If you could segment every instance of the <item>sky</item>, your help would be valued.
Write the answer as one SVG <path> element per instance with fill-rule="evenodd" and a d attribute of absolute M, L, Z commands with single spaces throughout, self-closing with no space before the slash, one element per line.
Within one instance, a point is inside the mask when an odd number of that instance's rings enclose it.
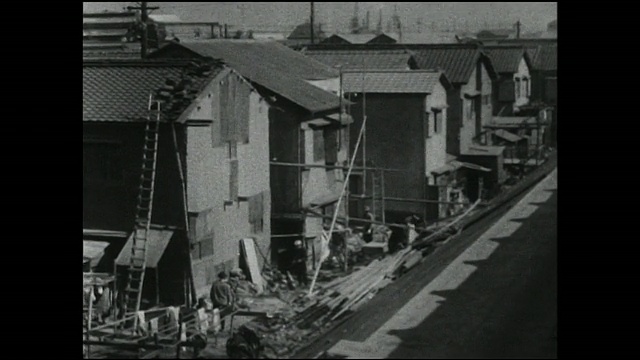
<path fill-rule="evenodd" d="M 508 2 L 444 2 L 438 3 L 416 2 L 373 2 L 365 3 L 359 2 L 358 6 L 360 20 L 366 16 L 366 12 L 370 11 L 370 24 L 373 29 L 378 22 L 380 11 L 382 11 L 384 29 L 397 6 L 397 11 L 406 32 L 413 32 L 419 20 L 422 24 L 422 31 L 427 31 L 432 28 L 439 30 L 468 31 L 477 31 L 484 28 L 507 28 L 520 19 L 523 33 L 546 30 L 546 24 L 557 18 L 557 2 L 528 2 L 524 3 Z M 174 14 L 186 21 L 209 21 L 229 24 L 229 26 L 248 29 L 285 31 L 309 19 L 310 2 L 150 2 L 148 6 L 160 6 L 152 13 L 163 14 Z M 354 2 L 314 2 L 315 18 L 327 31 L 346 32 L 354 12 Z M 83 11 L 90 12 L 108 10 L 121 10 L 127 6 L 136 6 L 136 2 L 83 2 Z"/>

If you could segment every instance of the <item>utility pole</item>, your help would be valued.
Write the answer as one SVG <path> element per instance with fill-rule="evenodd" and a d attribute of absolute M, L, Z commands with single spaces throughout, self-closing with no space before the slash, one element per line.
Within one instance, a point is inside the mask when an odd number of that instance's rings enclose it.
<path fill-rule="evenodd" d="M 520 35 L 521 23 L 519 19 L 516 23 L 516 38 L 519 39 L 520 37 Z"/>
<path fill-rule="evenodd" d="M 127 7 L 128 10 L 141 10 L 141 27 L 142 31 L 141 42 L 141 58 L 145 58 L 147 54 L 148 46 L 148 31 L 147 27 L 148 17 L 148 11 L 155 10 L 159 9 L 159 7 L 149 7 L 147 2 L 141 2 L 141 7 Z"/>
<path fill-rule="evenodd" d="M 310 5 L 310 30 L 311 44 L 314 44 L 314 2 L 311 2 Z"/>

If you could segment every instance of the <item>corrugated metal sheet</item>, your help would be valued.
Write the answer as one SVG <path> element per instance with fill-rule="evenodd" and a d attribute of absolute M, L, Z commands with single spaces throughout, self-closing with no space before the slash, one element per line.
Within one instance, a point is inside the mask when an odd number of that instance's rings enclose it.
<path fill-rule="evenodd" d="M 419 68 L 424 69 L 439 69 L 443 71 L 451 82 L 464 84 L 468 82 L 481 54 L 478 48 L 474 46 L 442 46 L 444 47 L 434 46 L 430 47 L 427 46 L 414 50 L 415 58 Z"/>
<path fill-rule="evenodd" d="M 524 47 L 518 46 L 496 46 L 488 47 L 490 46 L 484 48 L 485 53 L 488 55 L 495 69 L 499 73 L 514 73 L 518 71 L 519 65 L 525 53 Z"/>
<path fill-rule="evenodd" d="M 338 71 L 307 57 L 276 42 L 232 40 L 210 40 L 206 41 L 183 42 L 179 44 L 171 44 L 167 46 L 181 46 L 201 56 L 207 56 L 221 59 L 243 76 L 312 112 L 324 111 L 338 108 L 340 104 L 339 97 L 310 84 L 303 80 L 324 80 L 339 77 Z M 165 47 L 152 56 L 161 57 Z"/>
<path fill-rule="evenodd" d="M 105 121 L 124 122 L 139 121 L 146 117 L 149 97 L 149 93 L 162 87 L 168 78 L 180 79 L 182 72 L 186 65 L 165 62 L 137 61 L 84 61 L 83 66 L 83 121 Z M 222 70 L 223 66 L 219 66 L 208 78 L 197 79 L 195 83 L 196 87 L 203 87 Z"/>
<path fill-rule="evenodd" d="M 372 71 L 370 72 L 349 72 L 343 74 L 343 87 L 345 92 L 359 93 L 363 91 L 367 93 L 432 93 L 434 88 L 441 78 L 442 72 L 416 71 Z"/>
<path fill-rule="evenodd" d="M 403 70 L 408 69 L 410 60 L 412 55 L 406 50 L 380 50 L 376 49 L 368 50 L 346 50 L 310 50 L 305 52 L 305 55 L 310 57 L 329 66 L 334 67 L 341 66 L 344 70 L 355 69 L 372 69 L 379 70 L 383 69 L 394 70 Z"/>
<path fill-rule="evenodd" d="M 157 268 L 158 263 L 163 255 L 166 248 L 173 235 L 173 230 L 161 230 L 151 229 L 148 233 L 147 247 L 146 252 L 146 266 L 149 268 Z M 116 264 L 122 266 L 129 266 L 130 262 L 133 243 L 134 231 L 128 239 L 116 260 Z"/>

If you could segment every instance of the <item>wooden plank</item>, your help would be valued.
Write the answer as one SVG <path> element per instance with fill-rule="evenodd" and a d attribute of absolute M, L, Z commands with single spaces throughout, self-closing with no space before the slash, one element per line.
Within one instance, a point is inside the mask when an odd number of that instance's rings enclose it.
<path fill-rule="evenodd" d="M 249 268 L 250 276 L 251 281 L 257 286 L 260 293 L 264 290 L 264 286 L 263 279 L 260 273 L 259 264 L 253 239 L 249 238 L 240 240 L 243 247 L 245 260 Z"/>

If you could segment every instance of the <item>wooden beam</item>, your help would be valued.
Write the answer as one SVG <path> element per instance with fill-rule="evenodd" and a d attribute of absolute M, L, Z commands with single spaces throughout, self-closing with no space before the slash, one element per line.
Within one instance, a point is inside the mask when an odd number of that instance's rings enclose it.
<path fill-rule="evenodd" d="M 293 167 L 302 168 L 315 168 L 336 169 L 340 169 L 347 170 L 349 167 L 346 166 L 334 165 L 310 164 L 298 163 L 271 162 L 270 161 L 270 165 L 277 166 Z M 367 170 L 375 171 L 398 172 L 409 172 L 408 170 L 394 169 L 389 168 L 369 167 L 354 167 L 351 169 L 360 171 Z"/>

